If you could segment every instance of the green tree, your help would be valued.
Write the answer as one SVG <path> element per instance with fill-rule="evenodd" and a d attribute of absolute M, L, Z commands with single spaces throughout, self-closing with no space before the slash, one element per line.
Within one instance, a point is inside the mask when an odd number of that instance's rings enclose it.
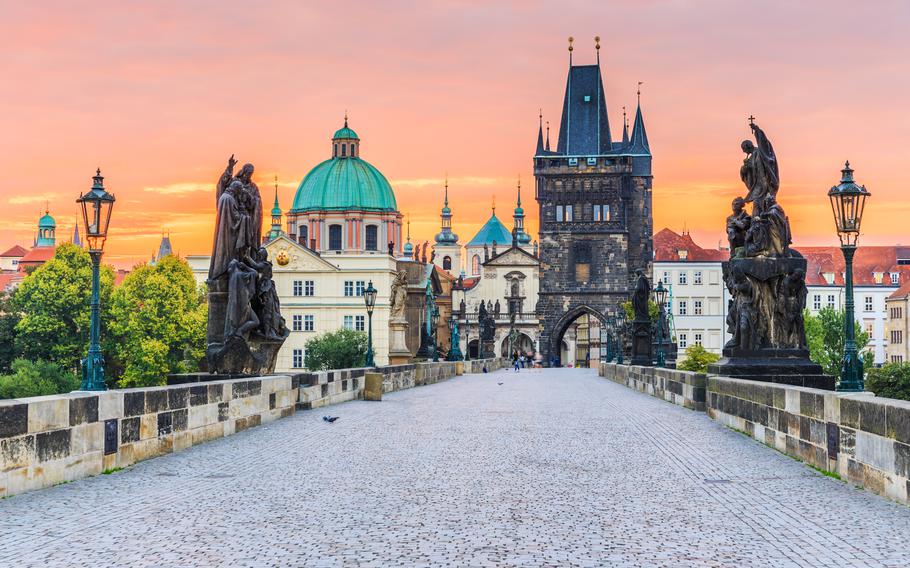
<path fill-rule="evenodd" d="M 19 398 L 57 394 L 69 392 L 78 389 L 80 385 L 79 381 L 75 373 L 63 369 L 58 365 L 41 360 L 33 361 L 19 358 L 13 361 L 11 365 L 12 374 L 0 376 L 0 399 Z"/>
<path fill-rule="evenodd" d="M 910 363 L 886 363 L 880 368 L 869 368 L 865 384 L 866 390 L 873 392 L 878 396 L 896 399 L 910 400 Z"/>
<path fill-rule="evenodd" d="M 78 370 L 80 361 L 87 353 L 89 338 L 90 306 L 92 282 L 92 272 L 90 256 L 86 251 L 67 242 L 56 249 L 55 256 L 24 278 L 13 295 L 9 310 L 17 312 L 20 318 L 15 327 L 15 344 L 18 355 L 27 359 L 49 361 L 74 372 Z M 104 336 L 109 308 L 109 301 L 115 273 L 109 266 L 102 266 L 100 274 L 101 292 L 101 329 Z"/>
<path fill-rule="evenodd" d="M 719 360 L 720 356 L 714 353 L 707 351 L 701 344 L 692 344 L 686 348 L 685 354 L 686 356 L 682 362 L 678 363 L 677 368 L 681 370 L 703 373 L 707 372 L 708 365 Z"/>
<path fill-rule="evenodd" d="M 207 315 L 205 295 L 196 283 L 191 270 L 186 261 L 173 256 L 167 256 L 154 265 L 137 266 L 111 294 L 110 349 L 114 356 L 114 369 L 119 372 L 119 387 L 149 386 L 165 384 L 167 374 L 198 370 L 198 362 L 204 356 Z"/>
<path fill-rule="evenodd" d="M 324 333 L 308 341 L 305 345 L 305 365 L 307 369 L 314 371 L 360 367 L 364 365 L 367 348 L 367 335 L 363 332 L 344 329 Z"/>
<path fill-rule="evenodd" d="M 842 361 L 844 354 L 844 341 L 845 311 L 827 307 L 820 310 L 817 315 L 812 315 L 807 309 L 804 315 L 806 335 L 811 360 L 821 365 L 825 373 L 836 377 L 840 375 Z M 863 352 L 868 343 L 868 335 L 861 327 L 859 323 L 855 322 L 855 340 L 857 348 L 864 362 L 864 368 L 868 370 L 872 365 L 874 355 L 870 352 Z"/>
<path fill-rule="evenodd" d="M 11 370 L 11 365 L 16 356 L 16 327 L 19 321 L 20 317 L 17 311 L 13 308 L 10 296 L 5 293 L 0 293 L 0 373 L 9 373 Z"/>

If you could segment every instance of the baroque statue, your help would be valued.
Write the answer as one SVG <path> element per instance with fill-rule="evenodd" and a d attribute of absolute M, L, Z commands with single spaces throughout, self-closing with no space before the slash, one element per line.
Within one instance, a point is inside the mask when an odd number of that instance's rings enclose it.
<path fill-rule="evenodd" d="M 405 270 L 399 270 L 391 286 L 391 297 L 390 320 L 404 320 L 407 301 L 407 274 Z"/>
<path fill-rule="evenodd" d="M 280 312 L 279 298 L 272 278 L 272 264 L 265 249 L 261 247 L 262 237 L 262 203 L 258 187 L 252 180 L 255 166 L 246 163 L 235 176 L 234 169 L 237 163 L 232 154 L 225 169 L 216 185 L 216 215 L 212 254 L 207 282 L 209 293 L 209 305 L 206 358 L 209 372 L 239 374 L 268 373 L 273 371 L 279 349 L 290 333 Z"/>
<path fill-rule="evenodd" d="M 726 318 L 727 330 L 731 337 L 723 349 L 723 359 L 709 367 L 710 373 L 824 388 L 833 388 L 833 379 L 822 374 L 821 367 L 809 360 L 803 317 L 807 294 L 805 279 L 807 263 L 799 252 L 791 248 L 792 238 L 789 220 L 783 208 L 777 200 L 780 184 L 778 160 L 771 143 L 764 131 L 750 118 L 750 127 L 755 139 L 742 142 L 741 146 L 746 156 L 739 171 L 747 194 L 732 201 L 732 213 L 726 219 L 726 228 L 730 249 L 730 260 L 723 264 L 724 280 L 730 295 Z M 751 211 L 746 211 L 746 204 L 751 204 Z"/>
<path fill-rule="evenodd" d="M 651 293 L 651 285 L 641 269 L 636 269 L 636 282 L 632 297 L 632 303 L 635 321 L 650 321 L 649 308 L 649 300 Z"/>

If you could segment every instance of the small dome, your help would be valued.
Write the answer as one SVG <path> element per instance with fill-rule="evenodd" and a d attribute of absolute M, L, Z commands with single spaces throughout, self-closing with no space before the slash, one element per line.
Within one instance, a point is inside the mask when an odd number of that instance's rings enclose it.
<path fill-rule="evenodd" d="M 495 212 L 487 222 L 466 246 L 475 246 L 492 245 L 494 241 L 499 245 L 503 245 L 508 246 L 512 241 L 511 233 L 509 231 L 496 216 Z"/>
<path fill-rule="evenodd" d="M 457 244 L 458 240 L 458 236 L 450 230 L 445 230 L 435 235 L 435 243 L 442 245 L 452 245 Z"/>
<path fill-rule="evenodd" d="M 49 215 L 49 212 L 46 212 L 44 216 L 39 219 L 38 228 L 56 228 L 56 223 L 53 217 Z"/>
<path fill-rule="evenodd" d="M 357 133 L 347 126 L 347 122 L 345 122 L 345 126 L 335 132 L 332 139 L 354 139 L 359 140 Z"/>

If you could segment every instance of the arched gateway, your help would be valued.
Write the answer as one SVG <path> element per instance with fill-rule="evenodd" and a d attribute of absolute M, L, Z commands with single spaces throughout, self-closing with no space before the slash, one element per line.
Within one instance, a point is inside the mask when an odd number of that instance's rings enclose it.
<path fill-rule="evenodd" d="M 643 269 L 650 277 L 653 243 L 651 155 L 640 104 L 636 111 L 631 138 L 624 123 L 622 141 L 612 141 L 599 63 L 592 65 L 572 65 L 570 54 L 570 65 L 556 151 L 550 151 L 549 134 L 545 140 L 541 123 L 534 160 L 534 168 L 540 224 L 540 288 L 537 309 L 542 325 L 540 348 L 546 364 L 560 356 L 562 338 L 570 324 L 585 313 L 601 321 L 618 313 L 621 303 L 628 299 L 636 269 Z"/>

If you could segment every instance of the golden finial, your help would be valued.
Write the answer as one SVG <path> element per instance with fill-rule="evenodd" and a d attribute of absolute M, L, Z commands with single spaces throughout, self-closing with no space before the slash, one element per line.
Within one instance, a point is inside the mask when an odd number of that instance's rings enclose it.
<path fill-rule="evenodd" d="M 568 51 L 571 53 L 573 51 L 573 47 L 574 37 L 570 36 L 568 39 L 569 46 L 568 47 Z"/>
<path fill-rule="evenodd" d="M 643 83 L 642 81 L 638 81 L 637 93 L 637 97 L 639 105 L 640 105 L 641 86 Z"/>
<path fill-rule="evenodd" d="M 495 215 L 495 211 L 496 207 L 495 200 L 495 195 L 496 194 L 492 195 L 492 210 L 494 217 Z"/>
<path fill-rule="evenodd" d="M 346 109 L 345 108 L 344 117 L 344 127 L 348 127 L 348 113 Z"/>
<path fill-rule="evenodd" d="M 600 36 L 595 36 L 595 47 L 599 52 L 600 46 Z"/>

